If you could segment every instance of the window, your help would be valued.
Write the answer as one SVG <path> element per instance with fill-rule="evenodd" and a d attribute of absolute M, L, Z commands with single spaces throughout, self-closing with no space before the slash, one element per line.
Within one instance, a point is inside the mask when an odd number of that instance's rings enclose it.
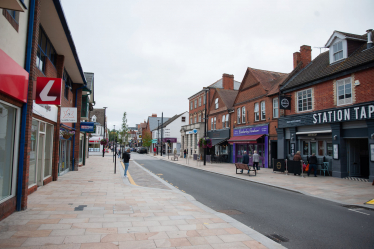
<path fill-rule="evenodd" d="M 204 99 L 204 106 L 206 103 L 206 94 L 205 92 Z"/>
<path fill-rule="evenodd" d="M 44 73 L 45 73 L 45 70 L 46 58 L 50 58 L 49 59 L 54 66 L 56 65 L 56 59 L 57 55 L 55 50 L 49 39 L 46 35 L 42 27 L 40 25 L 39 34 L 38 45 L 36 61 L 36 65 L 38 69 Z"/>
<path fill-rule="evenodd" d="M 241 109 L 239 108 L 237 108 L 237 123 L 240 124 L 241 116 Z"/>
<path fill-rule="evenodd" d="M 185 119 L 187 118 L 183 117 L 182 117 L 181 121 L 184 122 L 185 122 Z"/>
<path fill-rule="evenodd" d="M 72 83 L 73 83 L 69 75 L 66 70 L 67 69 L 64 69 L 63 78 L 63 79 L 65 83 L 65 88 L 64 95 L 66 99 L 68 99 L 69 91 L 71 91 L 72 87 Z"/>
<path fill-rule="evenodd" d="M 308 141 L 303 141 L 303 147 L 302 152 L 303 150 L 303 155 L 309 155 L 309 145 Z"/>
<path fill-rule="evenodd" d="M 352 94 L 351 79 L 350 77 L 345 79 L 339 80 L 337 82 L 337 105 L 341 105 L 350 104 L 352 103 Z"/>
<path fill-rule="evenodd" d="M 255 121 L 259 121 L 259 103 L 255 103 L 254 113 L 255 115 Z"/>
<path fill-rule="evenodd" d="M 274 98 L 273 101 L 273 118 L 278 118 L 279 116 L 279 109 L 278 102 L 278 98 Z"/>
<path fill-rule="evenodd" d="M 211 119 L 211 130 L 213 130 L 214 125 L 214 121 L 212 117 Z"/>
<path fill-rule="evenodd" d="M 201 106 L 201 97 L 199 97 L 199 106 Z"/>
<path fill-rule="evenodd" d="M 222 118 L 222 128 L 225 128 L 225 115 L 223 115 Z"/>
<path fill-rule="evenodd" d="M 304 90 L 297 93 L 298 105 L 298 111 L 300 112 L 305 111 L 312 110 L 312 90 L 310 89 L 306 89 L 308 90 Z"/>
<path fill-rule="evenodd" d="M 242 107 L 242 123 L 245 123 L 246 121 L 246 111 L 245 107 Z"/>
<path fill-rule="evenodd" d="M 315 142 L 311 142 L 310 144 L 311 152 L 310 150 L 310 154 L 311 156 L 314 152 L 317 156 L 317 143 Z"/>
<path fill-rule="evenodd" d="M 229 128 L 229 114 L 227 114 L 226 117 L 226 127 Z"/>
<path fill-rule="evenodd" d="M 332 154 L 333 148 L 332 143 L 326 143 L 327 154 L 326 152 L 327 156 L 332 156 Z"/>
<path fill-rule="evenodd" d="M 197 123 L 197 118 L 195 114 L 194 119 L 194 123 Z"/>
<path fill-rule="evenodd" d="M 193 108 L 193 102 L 191 100 L 190 105 L 190 110 L 194 109 Z"/>
<path fill-rule="evenodd" d="M 190 124 L 192 124 L 192 116 L 190 119 Z"/>
<path fill-rule="evenodd" d="M 201 114 L 199 114 L 198 117 L 198 122 L 201 122 Z"/>
<path fill-rule="evenodd" d="M 96 122 L 97 118 L 94 114 L 91 119 L 93 121 L 91 122 Z"/>
<path fill-rule="evenodd" d="M 218 109 L 219 107 L 218 98 L 216 98 L 215 101 L 215 109 Z"/>
<path fill-rule="evenodd" d="M 324 141 L 318 141 L 318 155 L 320 156 L 324 156 L 325 152 L 324 154 Z"/>
<path fill-rule="evenodd" d="M 195 108 L 197 108 L 197 100 L 194 101 L 195 105 L 194 103 Z"/>
<path fill-rule="evenodd" d="M 342 41 L 339 42 L 333 45 L 333 56 L 334 62 L 339 60 L 343 59 L 343 45 Z"/>
<path fill-rule="evenodd" d="M 216 117 L 214 117 L 214 130 L 216 130 Z"/>
<path fill-rule="evenodd" d="M 262 101 L 261 104 L 261 120 L 265 120 L 266 119 L 265 106 L 265 101 Z"/>
<path fill-rule="evenodd" d="M 17 17 L 17 13 L 19 13 L 14 10 L 10 10 L 8 9 L 6 10 L 9 14 L 14 20 L 14 21 L 18 23 Z"/>

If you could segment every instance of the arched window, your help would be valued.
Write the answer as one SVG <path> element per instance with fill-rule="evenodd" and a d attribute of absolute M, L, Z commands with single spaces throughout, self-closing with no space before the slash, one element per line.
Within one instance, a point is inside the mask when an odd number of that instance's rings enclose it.
<path fill-rule="evenodd" d="M 216 98 L 215 101 L 215 109 L 218 109 L 219 107 L 218 98 Z"/>
<path fill-rule="evenodd" d="M 222 118 L 222 128 L 225 128 L 225 115 L 223 115 Z"/>
<path fill-rule="evenodd" d="M 241 122 L 240 123 L 241 119 L 241 108 L 237 108 L 237 123 L 240 124 Z"/>
<path fill-rule="evenodd" d="M 246 107 L 242 107 L 242 123 L 245 123 L 246 121 L 245 108 Z"/>

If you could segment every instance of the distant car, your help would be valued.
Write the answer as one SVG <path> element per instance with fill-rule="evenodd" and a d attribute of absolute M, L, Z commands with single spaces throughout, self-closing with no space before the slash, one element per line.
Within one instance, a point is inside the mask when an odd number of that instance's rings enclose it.
<path fill-rule="evenodd" d="M 146 154 L 147 152 L 147 148 L 143 147 L 139 149 L 139 153 L 142 154 Z"/>

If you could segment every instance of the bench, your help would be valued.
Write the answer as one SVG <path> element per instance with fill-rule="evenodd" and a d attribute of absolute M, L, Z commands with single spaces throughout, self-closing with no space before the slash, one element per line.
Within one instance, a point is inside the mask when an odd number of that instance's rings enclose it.
<path fill-rule="evenodd" d="M 238 169 L 241 170 L 245 170 L 249 171 L 248 175 L 249 173 L 250 175 L 250 171 L 254 171 L 256 177 L 256 169 L 251 169 L 250 166 L 249 166 L 246 164 L 239 163 L 235 163 L 236 169 L 236 174 L 241 174 L 243 173 L 238 173 Z"/>
<path fill-rule="evenodd" d="M 178 161 L 178 157 L 179 156 L 175 155 L 171 157 L 171 160 L 176 161 Z"/>

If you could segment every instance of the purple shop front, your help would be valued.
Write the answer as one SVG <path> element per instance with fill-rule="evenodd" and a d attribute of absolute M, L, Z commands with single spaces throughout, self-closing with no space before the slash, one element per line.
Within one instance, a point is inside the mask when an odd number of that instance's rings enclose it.
<path fill-rule="evenodd" d="M 249 165 L 253 165 L 253 158 L 252 156 L 255 150 L 256 150 L 260 157 L 259 167 L 263 167 L 268 168 L 268 136 L 269 130 L 268 125 L 263 125 L 259 126 L 256 126 L 241 128 L 234 129 L 233 136 L 229 141 L 233 146 L 233 163 L 242 162 L 242 157 L 245 150 L 249 155 Z"/>

